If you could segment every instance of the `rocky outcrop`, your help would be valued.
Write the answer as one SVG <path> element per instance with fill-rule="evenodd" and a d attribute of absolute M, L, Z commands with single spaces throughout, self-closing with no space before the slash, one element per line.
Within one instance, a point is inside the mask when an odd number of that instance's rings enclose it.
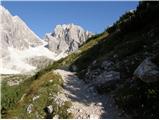
<path fill-rule="evenodd" d="M 120 72 L 117 72 L 115 71 L 114 62 L 110 60 L 106 60 L 100 63 L 96 62 L 98 61 L 93 61 L 90 67 L 89 66 L 85 74 L 85 78 L 84 78 L 86 82 L 88 82 L 92 81 L 92 83 L 95 82 L 98 84 L 102 84 L 111 80 L 119 80 L 120 78 Z"/>
<path fill-rule="evenodd" d="M 0 49 L 5 48 L 5 51 L 7 47 L 11 47 L 15 48 L 19 50 L 23 50 L 29 48 L 29 47 L 33 47 L 37 46 L 42 45 L 42 42 L 41 42 L 39 37 L 24 23 L 22 19 L 17 16 L 12 16 L 9 11 L 2 6 L 0 6 L 0 16 L 2 16 L 0 20 L 0 25 L 1 23 L 0 30 L 1 40 L 0 45 Z"/>
<path fill-rule="evenodd" d="M 109 72 L 104 71 L 103 73 L 98 76 L 97 76 L 95 80 L 100 84 L 103 84 L 109 81 L 116 80 L 120 80 L 120 72 L 113 71 L 109 71 Z"/>
<path fill-rule="evenodd" d="M 81 27 L 77 25 L 71 24 L 64 24 L 62 25 L 57 25 L 55 28 L 53 33 L 50 33 L 46 34 L 45 38 L 43 39 L 46 41 L 48 41 L 48 46 L 49 50 L 53 51 L 59 54 L 60 53 L 67 53 L 72 52 L 78 49 L 80 45 L 82 45 L 87 39 L 93 35 L 93 33 L 86 31 Z"/>
<path fill-rule="evenodd" d="M 159 77 L 159 73 L 158 68 L 151 60 L 152 59 L 148 58 L 144 60 L 137 68 L 134 73 L 134 77 L 135 76 L 139 78 L 143 81 L 147 83 L 158 81 Z"/>

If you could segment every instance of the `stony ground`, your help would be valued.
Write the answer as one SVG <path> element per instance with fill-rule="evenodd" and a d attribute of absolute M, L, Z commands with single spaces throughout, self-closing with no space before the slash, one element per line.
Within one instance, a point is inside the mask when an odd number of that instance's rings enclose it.
<path fill-rule="evenodd" d="M 76 73 L 72 72 L 58 69 L 54 71 L 61 75 L 64 81 L 64 88 L 62 93 L 57 96 L 57 100 L 60 101 L 70 101 L 72 102 L 72 106 L 68 111 L 72 113 L 75 119 L 89 119 L 94 118 L 92 119 L 105 118 L 129 118 L 129 117 L 125 115 L 125 114 L 122 110 L 118 109 L 118 107 L 115 103 L 111 95 L 99 95 L 95 90 L 93 86 L 85 83 L 74 74 Z"/>

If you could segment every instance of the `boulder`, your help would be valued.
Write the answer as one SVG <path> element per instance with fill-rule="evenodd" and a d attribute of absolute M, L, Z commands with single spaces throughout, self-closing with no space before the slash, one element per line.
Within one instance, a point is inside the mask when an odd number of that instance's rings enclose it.
<path fill-rule="evenodd" d="M 134 76 L 138 78 L 147 83 L 149 83 L 153 82 L 158 81 L 159 77 L 159 71 L 157 66 L 152 62 L 150 58 L 148 58 L 144 60 L 137 68 L 134 72 Z"/>
<path fill-rule="evenodd" d="M 115 80 L 119 80 L 120 78 L 120 72 L 112 71 L 106 72 L 108 71 L 105 71 L 97 77 L 96 80 L 99 84 L 101 84 L 105 83 L 109 81 Z"/>

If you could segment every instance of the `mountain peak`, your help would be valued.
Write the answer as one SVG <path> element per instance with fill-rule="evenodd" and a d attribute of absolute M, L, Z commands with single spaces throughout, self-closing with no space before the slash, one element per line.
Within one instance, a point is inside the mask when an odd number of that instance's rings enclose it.
<path fill-rule="evenodd" d="M 4 11 L 9 13 L 9 12 L 4 6 L 0 5 L 0 11 L 3 11 L 4 13 Z"/>
<path fill-rule="evenodd" d="M 40 39 L 27 25 L 20 17 L 16 16 L 12 16 L 8 10 L 2 6 L 0 4 L 0 15 L 2 16 L 0 20 L 0 33 L 1 37 L 0 48 L 1 53 L 0 60 L 4 66 L 5 67 L 0 68 L 0 74 L 5 68 L 5 72 L 6 70 L 13 71 L 27 71 L 33 68 L 35 68 L 30 66 L 23 61 L 22 62 L 21 57 L 23 57 L 26 55 L 24 52 L 23 56 L 20 57 L 20 52 L 23 51 L 27 50 L 30 48 L 42 45 L 43 44 L 40 40 Z"/>
<path fill-rule="evenodd" d="M 26 49 L 30 47 L 30 45 L 32 46 L 36 46 L 41 44 L 40 39 L 26 24 L 20 17 L 16 15 L 17 16 L 12 16 L 8 10 L 2 6 L 0 6 L 1 15 L 2 17 L 0 22 L 2 30 L 1 32 L 0 30 L 1 35 L 2 43 L 3 41 L 3 46 L 5 46 L 5 48 L 10 47 L 12 47 L 21 50 Z"/>
<path fill-rule="evenodd" d="M 85 30 L 80 26 L 76 25 L 72 23 L 73 24 L 68 24 L 56 25 L 56 26 L 53 33 L 46 34 L 45 39 L 47 42 L 48 40 L 48 47 L 50 50 L 55 52 L 59 54 L 60 53 L 67 53 L 72 52 L 78 49 L 79 46 L 84 43 L 87 39 L 93 35 L 94 34 Z"/>

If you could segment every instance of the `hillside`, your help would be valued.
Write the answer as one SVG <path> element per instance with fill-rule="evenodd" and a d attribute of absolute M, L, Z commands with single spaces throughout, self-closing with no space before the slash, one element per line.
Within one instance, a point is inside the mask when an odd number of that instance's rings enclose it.
<path fill-rule="evenodd" d="M 2 110 L 1 108 L 2 118 L 81 118 L 79 119 L 88 118 L 158 118 L 159 114 L 159 35 L 159 22 L 158 20 L 159 14 L 158 10 L 159 6 L 159 2 L 140 2 L 136 10 L 128 12 L 121 16 L 112 26 L 108 28 L 102 33 L 89 38 L 79 49 L 66 57 L 52 63 L 32 76 L 11 76 L 2 81 Z M 20 84 L 18 86 L 14 86 L 9 87 L 7 84 L 10 79 L 20 80 Z"/>

